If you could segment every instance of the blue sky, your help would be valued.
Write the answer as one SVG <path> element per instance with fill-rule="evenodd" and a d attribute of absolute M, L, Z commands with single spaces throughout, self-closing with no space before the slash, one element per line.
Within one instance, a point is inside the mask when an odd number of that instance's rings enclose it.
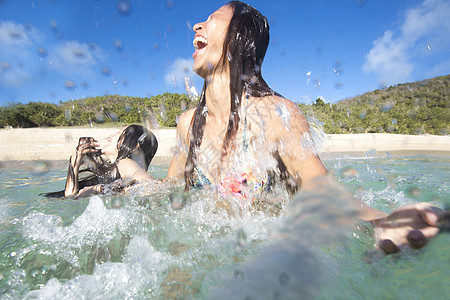
<path fill-rule="evenodd" d="M 205 19 L 227 1 L 197 0 L 131 0 L 125 1 L 107 0 L 0 0 L 0 105 L 18 102 L 26 103 L 30 101 L 56 102 L 86 97 L 113 94 L 146 97 L 169 92 L 186 93 L 184 77 L 190 77 L 190 92 L 200 91 L 203 80 L 191 72 L 193 45 L 192 25 Z M 450 0 L 348 0 L 282 1 L 253 0 L 247 2 L 262 12 L 269 20 L 271 27 L 271 41 L 263 68 L 263 76 L 272 88 L 290 100 L 301 103 L 311 103 L 320 96 L 330 103 L 385 86 L 450 74 Z"/>

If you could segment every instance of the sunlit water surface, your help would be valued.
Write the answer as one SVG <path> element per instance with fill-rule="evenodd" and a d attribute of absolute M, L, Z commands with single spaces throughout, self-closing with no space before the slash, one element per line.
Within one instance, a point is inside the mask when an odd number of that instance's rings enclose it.
<path fill-rule="evenodd" d="M 352 193 L 372 206 L 388 212 L 404 204 L 417 201 L 432 201 L 442 206 L 449 205 L 450 157 L 422 155 L 403 157 L 342 157 L 325 161 L 326 166 L 344 187 L 332 183 L 319 186 L 316 194 L 299 194 L 291 201 L 282 191 L 273 196 L 282 200 L 277 204 L 253 204 L 237 199 L 219 200 L 212 189 L 197 190 L 183 196 L 180 188 L 150 184 L 137 186 L 125 194 L 96 196 L 79 200 L 63 199 L 45 199 L 39 193 L 58 190 L 64 186 L 66 170 L 38 168 L 31 170 L 20 168 L 0 169 L 0 290 L 4 299 L 56 299 L 143 298 L 166 299 L 370 299 L 445 299 L 450 293 L 450 234 L 441 234 L 420 251 L 407 251 L 386 257 L 373 250 L 373 233 L 370 224 L 353 222 L 355 212 L 349 201 Z M 164 177 L 168 166 L 151 166 L 150 172 L 157 177 Z"/>

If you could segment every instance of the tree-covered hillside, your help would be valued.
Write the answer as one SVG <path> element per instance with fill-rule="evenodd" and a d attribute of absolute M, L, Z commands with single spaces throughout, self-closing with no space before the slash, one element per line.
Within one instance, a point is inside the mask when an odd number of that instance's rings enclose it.
<path fill-rule="evenodd" d="M 314 117 L 323 123 L 325 133 L 384 133 L 417 134 L 427 134 L 446 135 L 450 133 L 450 75 L 417 82 L 403 84 L 367 93 L 350 99 L 342 100 L 334 104 L 324 103 L 321 99 L 317 99 L 313 105 L 299 105 L 303 112 L 310 117 Z"/>
<path fill-rule="evenodd" d="M 0 107 L 0 126 L 25 127 L 52 126 L 69 126 L 91 124 L 97 124 L 115 122 L 126 124 L 137 123 L 142 122 L 143 118 L 159 123 L 159 125 L 169 127 L 175 127 L 177 118 L 183 111 L 196 106 L 196 101 L 191 99 L 186 94 L 179 94 L 163 93 L 165 94 L 146 98 L 112 95 L 86 98 L 53 104 L 40 102 L 31 102 L 27 104 L 16 104 L 5 107 Z"/>
<path fill-rule="evenodd" d="M 383 133 L 416 134 L 429 134 L 446 135 L 450 133 L 450 75 L 422 81 L 403 84 L 367 93 L 350 99 L 342 100 L 336 103 L 325 103 L 322 99 L 317 99 L 314 104 L 299 104 L 300 109 L 309 117 L 316 119 L 323 123 L 323 127 L 326 133 Z M 53 104 L 41 102 L 20 103 L 8 106 L 0 107 L 0 127 L 10 126 L 14 127 L 67 126 L 115 122 L 125 124 L 138 123 L 144 120 L 150 120 L 162 126 L 176 127 L 178 116 L 185 110 L 196 106 L 197 99 L 192 99 L 184 94 L 165 94 L 147 98 L 112 95 L 79 99 Z"/>

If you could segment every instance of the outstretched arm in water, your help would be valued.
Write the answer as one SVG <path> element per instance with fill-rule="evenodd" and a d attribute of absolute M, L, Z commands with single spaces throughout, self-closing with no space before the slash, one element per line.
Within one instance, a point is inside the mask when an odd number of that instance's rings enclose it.
<path fill-rule="evenodd" d="M 425 245 L 427 241 L 439 232 L 438 224 L 444 215 L 444 211 L 427 203 L 419 203 L 402 206 L 390 214 L 385 213 L 370 207 L 357 199 L 360 208 L 359 217 L 363 220 L 371 222 L 374 226 L 375 237 L 376 241 L 375 246 L 388 254 L 398 252 L 403 246 L 409 246 L 416 249 Z M 283 124 L 281 119 L 274 118 L 268 120 L 270 130 L 269 138 L 277 144 L 278 152 L 289 173 L 300 183 L 303 189 L 313 189 L 312 179 L 325 175 L 327 172 L 320 159 L 315 152 L 311 137 L 307 120 L 294 103 L 281 98 L 274 98 L 274 105 L 285 105 L 289 113 L 290 121 L 289 127 Z"/>

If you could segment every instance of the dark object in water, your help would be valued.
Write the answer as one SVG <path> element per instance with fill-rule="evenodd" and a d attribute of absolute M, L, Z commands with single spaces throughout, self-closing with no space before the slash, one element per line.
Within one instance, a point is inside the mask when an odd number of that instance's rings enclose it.
<path fill-rule="evenodd" d="M 439 226 L 438 224 L 440 231 L 439 231 L 440 233 L 445 232 L 450 233 L 450 210 L 446 209 L 440 221 L 439 222 Z"/>

